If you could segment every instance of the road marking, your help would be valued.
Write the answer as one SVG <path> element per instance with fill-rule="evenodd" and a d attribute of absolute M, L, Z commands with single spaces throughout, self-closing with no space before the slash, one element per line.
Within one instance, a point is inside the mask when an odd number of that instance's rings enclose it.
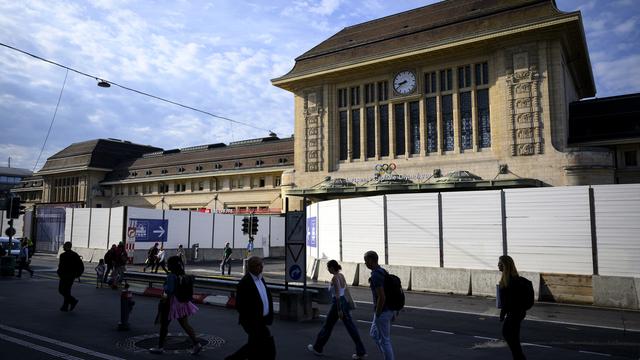
<path fill-rule="evenodd" d="M 394 324 L 391 326 L 395 327 L 409 329 L 414 329 L 414 327 L 408 326 L 398 325 Z"/>
<path fill-rule="evenodd" d="M 26 347 L 35 350 L 60 358 L 68 360 L 83 360 L 83 359 L 51 349 L 19 339 L 4 334 L 0 339 L 15 343 Z"/>
<path fill-rule="evenodd" d="M 487 340 L 493 341 L 497 341 L 499 339 L 487 337 L 481 336 L 472 336 L 475 338 Z"/>
<path fill-rule="evenodd" d="M 530 343 L 522 343 L 523 346 L 529 346 L 545 348 L 551 348 L 553 347 L 545 345 Z"/>
<path fill-rule="evenodd" d="M 609 357 L 612 355 L 608 354 L 602 353 L 587 351 L 583 351 L 581 350 L 578 352 L 582 353 L 596 355 L 604 356 Z"/>
<path fill-rule="evenodd" d="M 78 352 L 90 355 L 96 357 L 108 360 L 125 360 L 125 359 L 98 352 L 72 344 L 39 335 L 37 334 L 0 324 L 0 329 L 12 332 L 39 340 L 45 342 L 70 349 Z"/>
<path fill-rule="evenodd" d="M 640 329 L 634 329 L 618 327 L 596 325 L 579 323 L 560 321 L 541 319 L 532 318 L 529 316 L 524 320 L 526 321 L 558 324 L 565 325 L 576 326 L 593 328 L 629 332 L 634 332 L 639 333 Z M 499 314 L 493 314 L 465 311 L 444 309 L 427 307 L 405 305 L 404 308 L 408 308 L 418 310 L 424 310 L 440 312 L 479 316 L 490 317 L 499 317 Z M 356 303 L 360 303 L 364 304 L 373 305 L 373 302 L 361 301 L 355 301 Z"/>
<path fill-rule="evenodd" d="M 358 318 L 357 322 L 360 322 L 370 324 L 373 322 L 371 321 L 359 320 Z"/>
<path fill-rule="evenodd" d="M 451 332 L 436 330 L 429 330 L 432 332 L 441 334 L 454 335 L 454 334 L 455 333 Z"/>

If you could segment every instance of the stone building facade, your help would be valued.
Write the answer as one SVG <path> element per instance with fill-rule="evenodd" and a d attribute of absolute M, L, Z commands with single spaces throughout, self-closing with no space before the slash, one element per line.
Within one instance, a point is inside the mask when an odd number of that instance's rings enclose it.
<path fill-rule="evenodd" d="M 365 184 L 376 177 L 381 167 L 394 167 L 394 173 L 418 182 L 434 181 L 438 175 L 464 170 L 487 180 L 499 178 L 533 179 L 550 186 L 614 183 L 613 155 L 611 149 L 574 146 L 568 144 L 569 103 L 595 95 L 595 87 L 580 12 L 560 12 L 552 0 L 453 0 L 435 4 L 345 28 L 297 58 L 294 68 L 286 75 L 272 80 L 272 84 L 295 94 L 295 189 L 310 188 L 328 178 L 345 178 L 348 183 Z"/>
<path fill-rule="evenodd" d="M 24 179 L 19 187 L 12 189 L 26 204 L 56 206 L 106 207 L 131 206 L 146 208 L 231 212 L 279 213 L 283 210 L 282 173 L 293 169 L 293 138 L 280 139 L 275 136 L 253 139 L 234 142 L 227 145 L 222 143 L 168 150 L 115 139 L 99 139 L 72 144 L 49 158 L 41 170 L 32 177 Z"/>

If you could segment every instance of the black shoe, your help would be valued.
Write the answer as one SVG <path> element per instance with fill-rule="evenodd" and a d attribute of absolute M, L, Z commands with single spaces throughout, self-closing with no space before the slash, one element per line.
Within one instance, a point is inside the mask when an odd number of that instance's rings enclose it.
<path fill-rule="evenodd" d="M 78 304 L 79 300 L 76 299 L 75 301 L 70 304 L 70 306 L 69 311 L 73 311 L 77 304 Z"/>

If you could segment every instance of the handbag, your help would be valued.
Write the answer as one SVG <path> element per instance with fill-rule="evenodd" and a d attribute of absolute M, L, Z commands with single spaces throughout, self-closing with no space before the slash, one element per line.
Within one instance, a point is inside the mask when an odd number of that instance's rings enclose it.
<path fill-rule="evenodd" d="M 345 298 L 346 299 L 348 304 L 349 310 L 354 310 L 356 309 L 356 305 L 351 295 L 348 287 L 346 287 L 345 290 L 344 294 Z"/>

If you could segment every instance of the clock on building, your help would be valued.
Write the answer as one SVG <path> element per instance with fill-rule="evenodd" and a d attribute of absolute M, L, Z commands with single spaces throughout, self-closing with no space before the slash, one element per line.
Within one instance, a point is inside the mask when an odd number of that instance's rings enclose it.
<path fill-rule="evenodd" d="M 406 95 L 411 93 L 415 91 L 416 87 L 416 78 L 415 74 L 411 71 L 402 71 L 395 75 L 393 82 L 393 85 L 396 92 L 401 95 Z"/>

